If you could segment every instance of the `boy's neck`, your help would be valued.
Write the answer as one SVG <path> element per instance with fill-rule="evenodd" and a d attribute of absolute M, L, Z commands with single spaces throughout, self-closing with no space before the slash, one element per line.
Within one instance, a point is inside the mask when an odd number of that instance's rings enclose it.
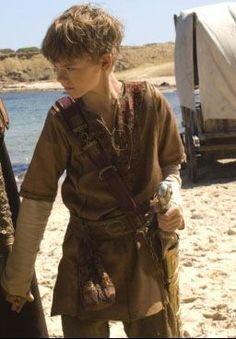
<path fill-rule="evenodd" d="M 113 115 L 113 110 L 117 99 L 120 95 L 123 87 L 121 82 L 117 80 L 113 72 L 110 73 L 108 78 L 104 79 L 96 91 L 94 91 L 82 97 L 83 102 L 85 105 L 88 111 L 92 111 L 100 114 L 105 120 L 111 115 Z"/>

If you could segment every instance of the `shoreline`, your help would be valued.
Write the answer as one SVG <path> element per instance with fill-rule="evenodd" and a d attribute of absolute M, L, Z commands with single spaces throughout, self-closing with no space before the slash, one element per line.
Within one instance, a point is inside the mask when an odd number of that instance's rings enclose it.
<path fill-rule="evenodd" d="M 56 81 L 35 81 L 33 82 L 24 82 L 4 83 L 0 83 L 0 95 L 1 93 L 16 92 L 21 92 L 44 91 L 64 91 L 64 89 L 60 83 Z M 162 77 L 145 78 L 139 79 L 140 81 L 145 80 L 146 80 L 155 85 L 159 90 L 164 91 L 172 91 L 176 90 L 175 76 L 160 76 Z"/>
<path fill-rule="evenodd" d="M 14 92 L 43 91 L 53 91 L 64 90 L 60 83 L 56 81 L 36 81 L 32 82 L 18 82 L 12 83 L 6 84 L 8 83 L 2 84 L 0 86 L 0 93 Z"/>

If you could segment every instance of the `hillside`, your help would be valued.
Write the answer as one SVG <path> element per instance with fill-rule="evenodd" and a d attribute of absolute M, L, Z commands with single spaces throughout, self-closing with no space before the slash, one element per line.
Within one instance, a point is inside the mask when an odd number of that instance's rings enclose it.
<path fill-rule="evenodd" d="M 120 78 L 129 80 L 132 76 L 140 79 L 144 77 L 171 76 L 174 74 L 173 62 L 174 56 L 174 43 L 155 43 L 141 46 L 123 46 L 121 49 L 121 54 L 116 65 L 116 71 Z M 51 64 L 43 57 L 41 53 L 35 52 L 30 52 L 26 53 L 22 52 L 16 53 L 0 53 L 0 85 L 4 86 L 4 85 L 23 82 L 46 81 L 51 81 L 55 80 L 55 75 Z"/>

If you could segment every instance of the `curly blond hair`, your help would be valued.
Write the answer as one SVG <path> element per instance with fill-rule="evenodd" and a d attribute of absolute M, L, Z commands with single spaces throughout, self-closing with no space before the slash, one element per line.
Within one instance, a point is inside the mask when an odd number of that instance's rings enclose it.
<path fill-rule="evenodd" d="M 44 56 L 51 62 L 56 62 L 60 60 L 70 60 L 74 58 L 79 58 L 90 57 L 92 61 L 97 62 L 104 53 L 112 53 L 115 59 L 119 53 L 119 50 L 123 36 L 123 26 L 120 21 L 100 8 L 90 4 L 74 5 L 67 10 L 60 16 L 53 21 L 48 30 L 44 38 L 42 45 L 42 51 Z"/>

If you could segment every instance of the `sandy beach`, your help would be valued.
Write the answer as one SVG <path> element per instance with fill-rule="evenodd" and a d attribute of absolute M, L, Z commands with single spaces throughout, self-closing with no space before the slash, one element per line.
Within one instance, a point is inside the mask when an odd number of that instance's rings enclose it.
<path fill-rule="evenodd" d="M 194 184 L 188 179 L 186 169 L 182 170 L 183 187 L 182 192 L 185 210 L 186 226 L 185 230 L 181 231 L 180 266 L 181 312 L 185 337 L 218 338 L 236 338 L 236 309 L 235 305 L 236 293 L 236 264 L 234 260 L 236 249 L 236 212 L 235 208 L 236 202 L 236 159 L 233 161 L 217 162 L 209 164 L 199 164 L 199 182 Z M 59 191 L 47 227 L 36 264 L 36 270 L 50 336 L 62 336 L 60 317 L 50 317 L 50 310 L 52 295 L 52 291 L 57 272 L 57 267 L 61 254 L 61 245 L 68 219 L 68 212 L 62 204 Z M 115 321 L 111 326 L 111 337 L 116 338 L 126 337 L 121 323 Z"/>

